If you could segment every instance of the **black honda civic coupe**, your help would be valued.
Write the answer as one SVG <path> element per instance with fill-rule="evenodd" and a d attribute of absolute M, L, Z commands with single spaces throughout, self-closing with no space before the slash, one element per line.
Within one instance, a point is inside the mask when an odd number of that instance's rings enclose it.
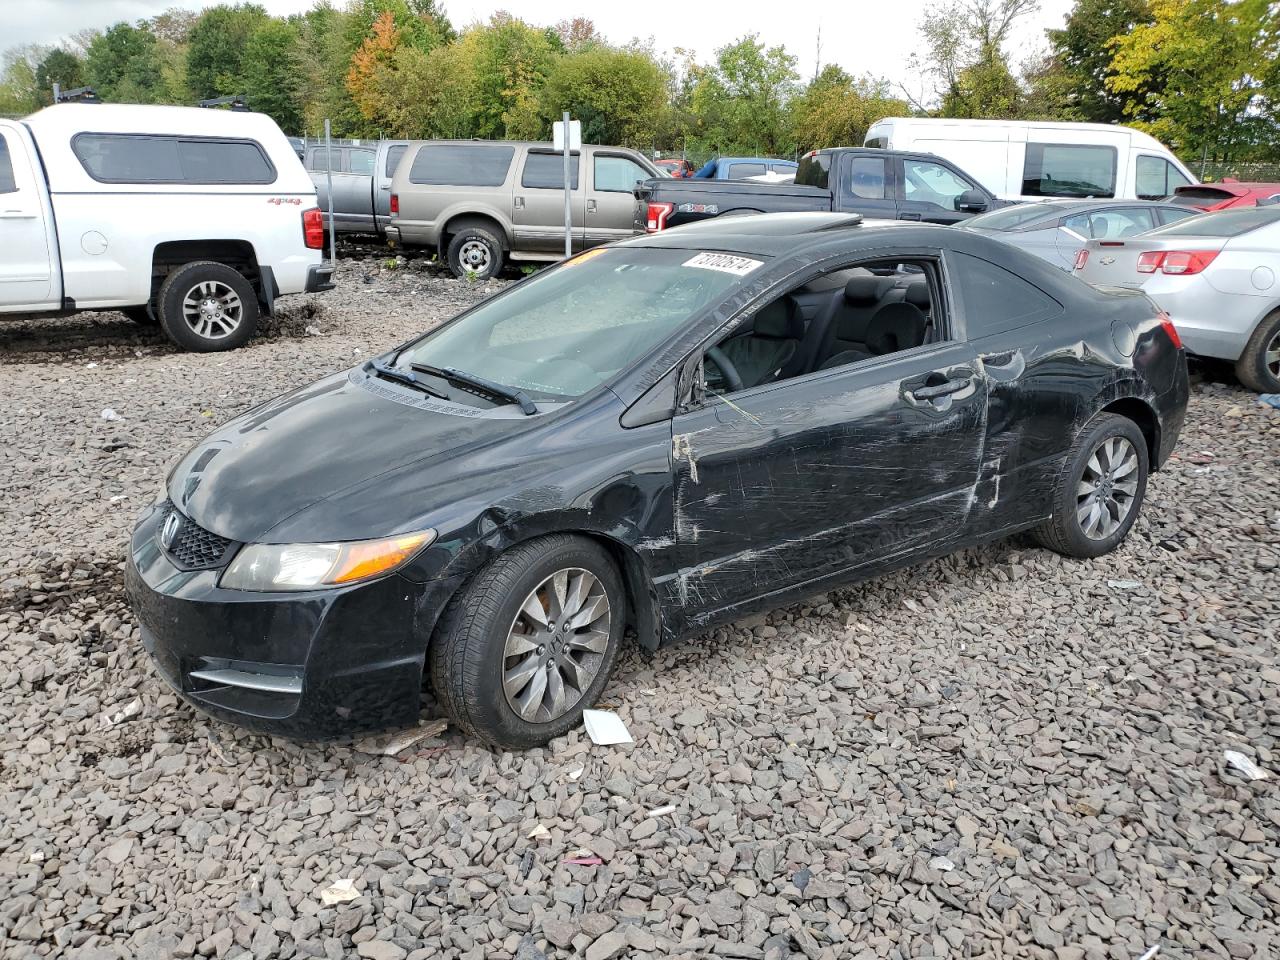
<path fill-rule="evenodd" d="M 778 214 L 703 223 L 591 250 L 525 280 L 399 348 L 263 404 L 228 423 L 182 457 L 133 532 L 126 578 L 144 643 L 165 681 L 203 711 L 256 729 L 310 740 L 415 723 L 427 686 L 460 728 L 502 747 L 527 748 L 568 731 L 601 693 L 627 631 L 650 650 L 722 622 L 949 551 L 1027 530 L 1045 547 L 1081 559 L 1110 552 L 1125 538 L 1142 506 L 1148 473 L 1164 463 L 1179 436 L 1189 395 L 1185 357 L 1171 321 L 1139 292 L 1095 288 L 1020 250 L 966 231 L 922 225 L 862 223 L 848 214 Z"/>

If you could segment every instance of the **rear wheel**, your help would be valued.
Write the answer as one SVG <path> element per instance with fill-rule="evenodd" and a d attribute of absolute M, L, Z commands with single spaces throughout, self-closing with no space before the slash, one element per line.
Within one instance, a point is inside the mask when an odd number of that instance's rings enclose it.
<path fill-rule="evenodd" d="M 1280 393 L 1280 310 L 1265 318 L 1254 332 L 1236 364 L 1236 375 L 1240 382 L 1247 387 L 1260 393 Z"/>
<path fill-rule="evenodd" d="M 1123 541 L 1138 516 L 1145 494 L 1149 464 L 1145 437 L 1133 421 L 1117 415 L 1100 414 L 1082 431 L 1067 458 L 1055 489 L 1052 518 L 1034 531 L 1033 535 L 1041 545 L 1069 557 L 1092 558 L 1110 552 Z"/>
<path fill-rule="evenodd" d="M 518 545 L 482 569 L 448 606 L 429 654 L 431 683 L 444 709 L 468 733 L 505 748 L 522 749 L 542 744 L 580 724 L 582 710 L 593 705 L 607 682 L 624 630 L 626 602 L 621 576 L 604 548 L 582 537 L 554 535 Z"/>
<path fill-rule="evenodd" d="M 501 239 L 488 229 L 478 226 L 469 226 L 461 228 L 451 239 L 447 252 L 449 266 L 456 276 L 464 279 L 468 277 L 478 280 L 487 280 L 497 275 L 503 267 L 505 253 Z"/>
<path fill-rule="evenodd" d="M 241 346 L 254 335 L 259 317 L 259 306 L 253 286 L 242 274 L 225 264 L 212 261 L 197 261 L 183 265 L 169 274 L 160 289 L 157 299 L 160 325 L 168 337 L 185 350 L 204 352 L 229 350 Z"/>

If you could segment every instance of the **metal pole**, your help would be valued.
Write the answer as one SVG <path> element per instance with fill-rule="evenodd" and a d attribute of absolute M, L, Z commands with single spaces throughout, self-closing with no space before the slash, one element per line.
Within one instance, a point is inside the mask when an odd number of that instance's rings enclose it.
<path fill-rule="evenodd" d="M 55 104 L 59 102 L 61 92 L 60 83 L 54 82 L 52 87 L 53 97 L 53 101 Z"/>
<path fill-rule="evenodd" d="M 572 257 L 572 222 L 571 197 L 570 144 L 570 115 L 568 111 L 563 111 L 563 137 L 564 157 L 563 161 L 564 177 L 565 259 Z"/>
<path fill-rule="evenodd" d="M 326 118 L 324 122 L 324 130 L 326 146 L 326 163 L 327 199 L 329 222 L 329 233 L 332 269 L 336 272 L 336 230 L 333 207 L 334 199 L 332 180 L 332 155 L 331 132 L 331 121 Z"/>

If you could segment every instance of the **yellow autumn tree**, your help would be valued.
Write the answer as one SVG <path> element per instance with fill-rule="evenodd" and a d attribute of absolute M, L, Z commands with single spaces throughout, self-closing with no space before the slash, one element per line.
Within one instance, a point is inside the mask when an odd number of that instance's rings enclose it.
<path fill-rule="evenodd" d="M 396 56 L 401 46 L 401 33 L 391 12 L 385 10 L 374 20 L 370 34 L 353 54 L 345 82 L 354 103 L 364 118 L 384 127 L 390 119 L 388 99 L 385 92 L 394 87 L 390 74 L 395 72 Z"/>

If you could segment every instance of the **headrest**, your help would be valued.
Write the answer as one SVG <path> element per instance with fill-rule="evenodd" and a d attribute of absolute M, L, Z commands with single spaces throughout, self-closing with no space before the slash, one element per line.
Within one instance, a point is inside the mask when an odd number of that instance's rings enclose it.
<path fill-rule="evenodd" d="M 851 278 L 845 286 L 844 295 L 846 300 L 856 305 L 871 305 L 878 301 L 883 295 L 890 282 L 888 278 L 858 275 Z"/>
<path fill-rule="evenodd" d="M 755 336 L 778 339 L 802 339 L 804 334 L 802 322 L 797 304 L 792 297 L 785 295 L 764 306 L 755 316 L 752 331 Z"/>
<path fill-rule="evenodd" d="M 931 298 L 927 281 L 917 281 L 908 285 L 905 290 L 905 302 L 912 304 L 924 311 L 931 307 Z"/>
<path fill-rule="evenodd" d="M 872 317 L 867 327 L 865 340 L 868 350 L 877 355 L 884 355 L 919 345 L 923 340 L 928 321 L 920 309 L 912 303 L 902 301 L 888 304 L 879 308 Z"/>

